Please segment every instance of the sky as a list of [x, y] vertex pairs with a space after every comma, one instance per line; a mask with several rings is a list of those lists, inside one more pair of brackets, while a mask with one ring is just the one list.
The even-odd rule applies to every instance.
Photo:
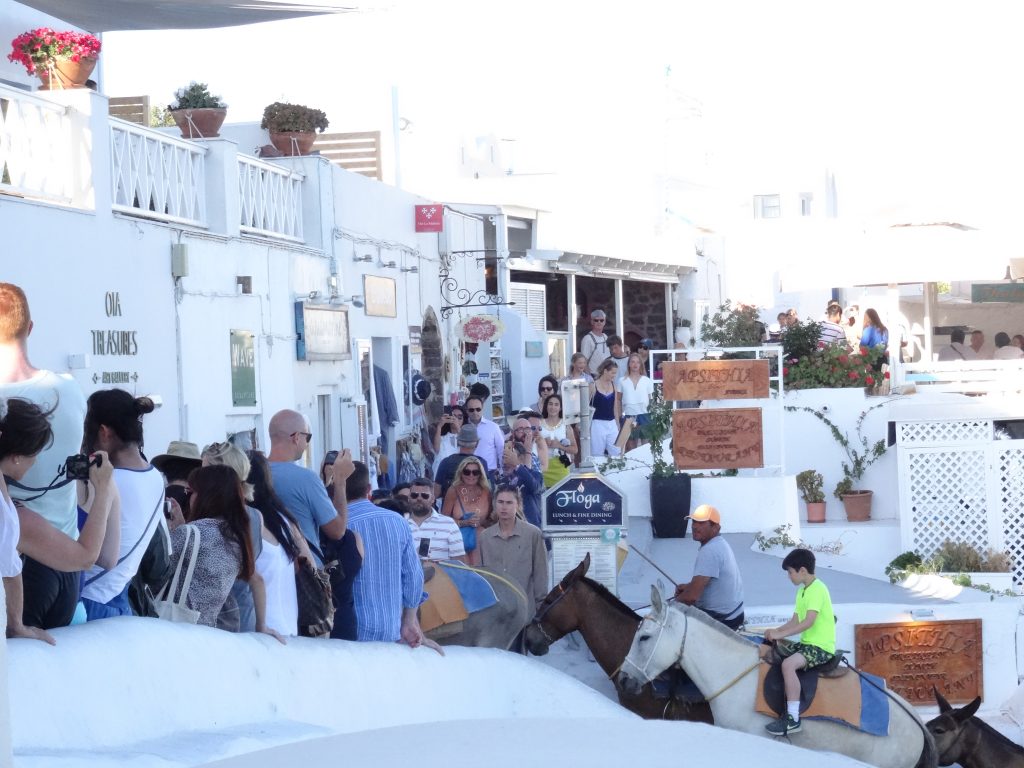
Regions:
[[842, 214], [896, 216], [921, 208], [937, 220], [1011, 223], [1022, 202], [1017, 180], [1024, 169], [1021, 111], [1014, 96], [1024, 57], [1007, 4], [995, 2], [756, 2], [519, 2], [514, 5], [446, 0], [428, 3], [401, 1], [360, 13], [193, 32], [125, 32], [104, 35], [104, 75], [109, 95], [151, 94], [154, 105], [168, 102], [175, 88], [200, 79], [229, 102], [229, 121], [259, 120], [264, 105], [279, 99], [324, 108], [335, 132], [381, 128], [390, 142], [392, 86], [397, 87], [400, 116], [410, 122], [401, 139], [402, 182], [409, 190], [448, 200], [493, 196], [492, 183], [460, 177], [460, 145], [482, 135], [511, 140], [500, 167], [516, 172], [499, 194], [552, 205], [577, 206], [592, 216], [613, 202], [620, 218], [652, 222], [664, 206], [664, 178], [684, 178], [717, 191], [682, 205], [734, 207], [799, 177], [820, 179], [827, 168], [837, 172]]

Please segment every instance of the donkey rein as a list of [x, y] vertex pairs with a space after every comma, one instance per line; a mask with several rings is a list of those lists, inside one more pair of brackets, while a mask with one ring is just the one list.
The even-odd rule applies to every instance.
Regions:
[[678, 584], [673, 577], [668, 574], [659, 566], [642, 552], [633, 544], [629, 544], [629, 549], [635, 552], [648, 563], [653, 567], [673, 584], [673, 586], [678, 586]]
[[704, 696], [705, 700], [709, 702], [716, 698], [728, 690], [736, 684], [752, 671], [758, 667], [761, 663], [760, 657], [753, 665], [747, 668], [736, 676], [728, 683], [713, 694]]

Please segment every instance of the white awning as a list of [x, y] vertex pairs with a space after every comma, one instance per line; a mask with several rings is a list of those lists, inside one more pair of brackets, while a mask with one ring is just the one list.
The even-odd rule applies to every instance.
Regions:
[[93, 33], [112, 31], [215, 28], [233, 26], [305, 16], [350, 12], [372, 7], [374, 3], [362, 3], [358, 6], [346, 3], [330, 2], [311, 3], [288, 0], [18, 0], [21, 4], [31, 7]]
[[887, 227], [864, 231], [845, 230], [840, 227], [820, 227], [801, 236], [795, 235], [783, 243], [776, 239], [770, 242], [778, 265], [781, 289], [788, 292], [821, 288], [969, 280], [1002, 280], [1012, 259], [1024, 257], [1024, 236], [1019, 232], [998, 232], [973, 229], [956, 224], [937, 224]]

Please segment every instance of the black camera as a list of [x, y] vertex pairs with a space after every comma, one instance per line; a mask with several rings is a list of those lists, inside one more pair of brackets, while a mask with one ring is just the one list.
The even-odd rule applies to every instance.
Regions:
[[100, 466], [102, 459], [99, 455], [92, 459], [88, 456], [80, 453], [79, 455], [69, 456], [66, 461], [65, 468], [66, 478], [73, 480], [88, 480], [89, 476], [89, 470], [91, 466]]

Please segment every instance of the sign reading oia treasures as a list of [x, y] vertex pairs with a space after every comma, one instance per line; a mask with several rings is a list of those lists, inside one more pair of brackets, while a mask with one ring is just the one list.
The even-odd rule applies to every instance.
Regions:
[[[682, 409], [673, 411], [673, 456], [678, 469], [724, 469], [759, 468], [764, 466], [761, 408], [734, 408], [730, 409]], [[769, 397], [769, 362], [765, 360], [703, 360], [666, 362], [663, 367], [663, 393], [666, 401], [693, 400], [762, 399]]]
[[933, 684], [951, 704], [964, 704], [983, 694], [983, 663], [982, 624], [980, 619], [855, 625], [856, 663], [861, 670], [885, 677], [889, 687], [909, 702], [916, 705], [934, 705]]

